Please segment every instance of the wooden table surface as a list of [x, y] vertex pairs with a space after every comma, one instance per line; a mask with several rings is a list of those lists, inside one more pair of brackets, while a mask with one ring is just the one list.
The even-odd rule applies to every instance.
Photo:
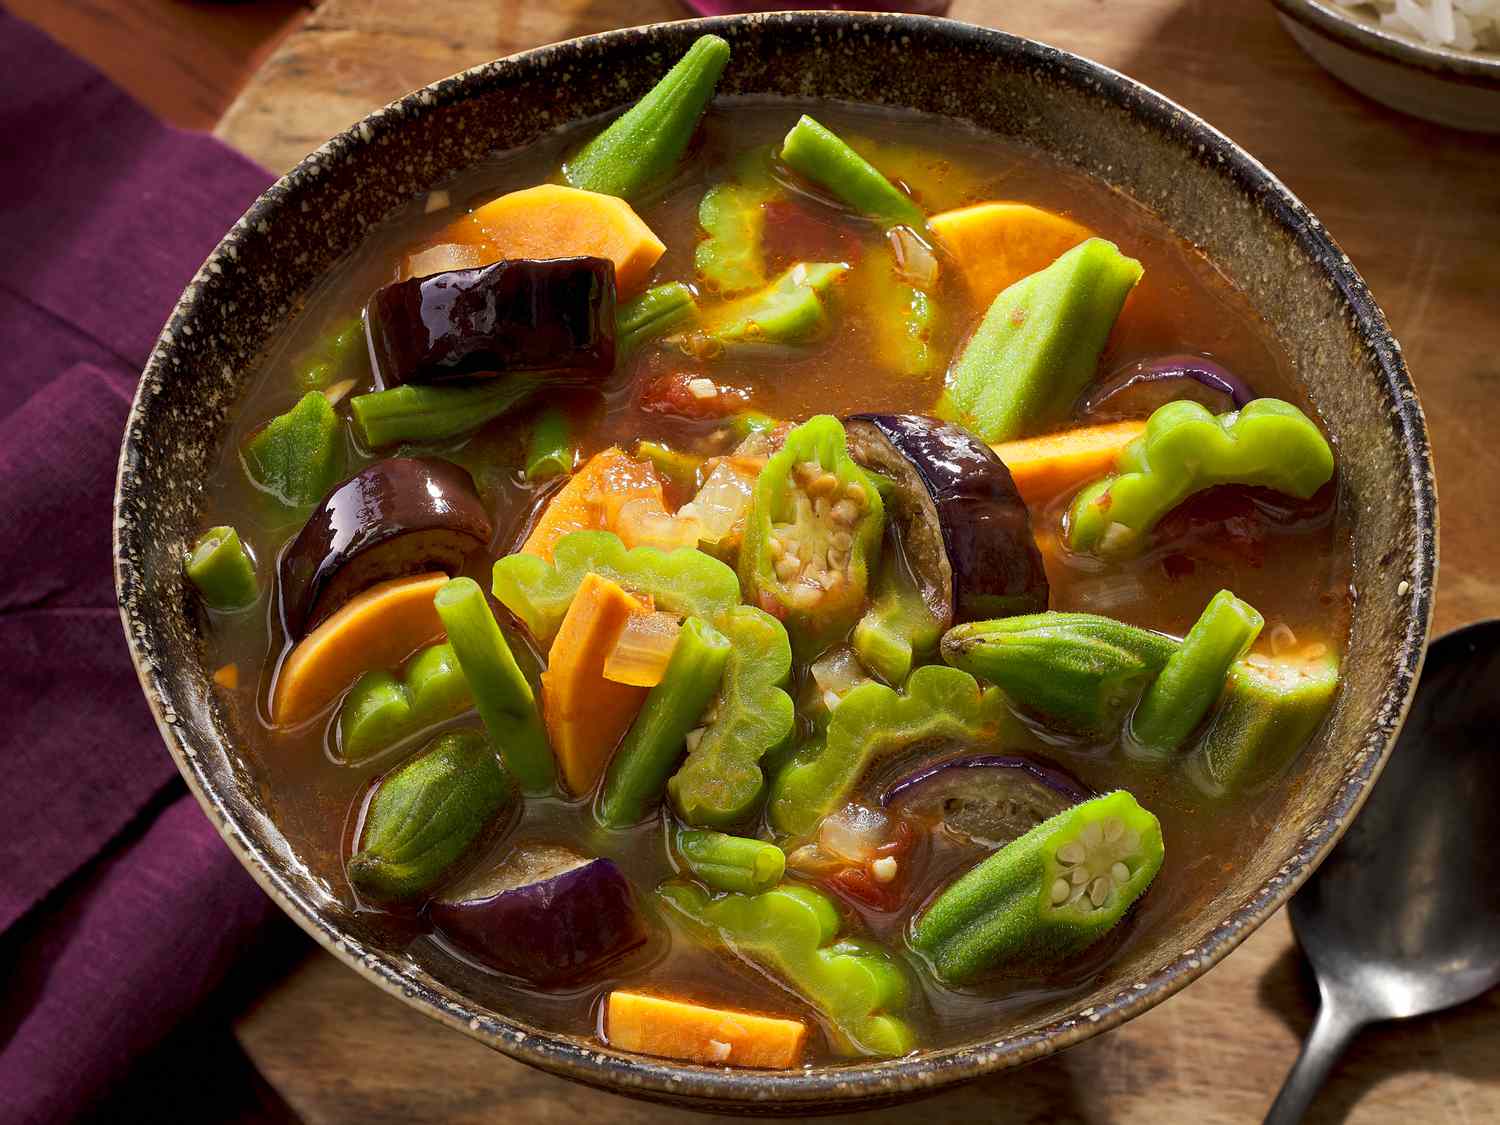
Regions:
[[[1436, 630], [1499, 614], [1500, 521], [1490, 509], [1500, 481], [1500, 361], [1494, 309], [1500, 277], [1500, 140], [1472, 137], [1403, 118], [1339, 86], [1299, 52], [1260, 0], [957, 0], [951, 15], [1057, 44], [1126, 72], [1207, 118], [1259, 158], [1317, 212], [1369, 282], [1404, 346], [1432, 430], [1444, 517]], [[1278, 915], [1202, 981], [1127, 1026], [1027, 1068], [941, 1095], [916, 1109], [878, 1111], [857, 1120], [895, 1122], [912, 1112], [949, 1121], [1248, 1122], [1262, 1116], [1311, 1021], [1317, 1002], [1282, 915]], [[597, 1112], [623, 1125], [696, 1117], [591, 1091], [527, 1069], [416, 1014], [322, 953], [313, 951], [237, 1020], [238, 1038], [272, 1085], [307, 1122], [485, 1121], [570, 1122]], [[544, 42], [683, 14], [671, 0], [326, 0], [284, 37], [217, 125], [220, 137], [279, 172], [360, 116], [408, 90], [476, 63]], [[1444, 1016], [1375, 1028], [1359, 1038], [1309, 1118], [1357, 1123], [1500, 1120], [1500, 991]]]

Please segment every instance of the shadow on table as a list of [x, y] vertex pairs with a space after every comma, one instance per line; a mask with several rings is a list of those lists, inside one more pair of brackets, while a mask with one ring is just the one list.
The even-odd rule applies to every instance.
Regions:
[[[1345, 1058], [1337, 1065], [1307, 1115], [1308, 1125], [1334, 1125], [1345, 1120], [1373, 1089], [1412, 1073], [1492, 1084], [1500, 1080], [1496, 1045], [1500, 1043], [1500, 988], [1442, 1014], [1375, 1024], [1361, 1032]], [[1318, 1005], [1317, 986], [1309, 965], [1294, 947], [1287, 950], [1262, 976], [1258, 990], [1260, 1005], [1272, 1011], [1300, 1038], [1310, 1030]]]

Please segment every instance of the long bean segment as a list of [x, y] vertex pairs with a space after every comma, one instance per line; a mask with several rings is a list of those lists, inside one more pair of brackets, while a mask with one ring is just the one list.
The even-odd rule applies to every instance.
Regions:
[[462, 387], [445, 387], [405, 385], [357, 396], [349, 401], [355, 427], [363, 443], [370, 448], [378, 448], [404, 442], [425, 442], [445, 440], [471, 431], [498, 417], [527, 398], [538, 385], [536, 379], [518, 378], [491, 380], [479, 385]]
[[577, 451], [566, 414], [560, 408], [552, 407], [541, 413], [534, 423], [528, 439], [525, 474], [527, 480], [534, 482], [571, 472], [577, 457]]
[[651, 340], [664, 336], [696, 320], [698, 313], [697, 301], [691, 288], [683, 282], [671, 282], [655, 286], [618, 306], [616, 316], [616, 354], [623, 357]]
[[732, 645], [724, 635], [701, 618], [689, 617], [682, 627], [660, 683], [653, 687], [608, 767], [597, 811], [599, 822], [618, 829], [640, 821], [665, 792], [667, 781], [684, 753], [689, 732], [696, 728], [719, 689]]
[[259, 595], [254, 562], [233, 526], [223, 525], [206, 530], [195, 542], [184, 562], [185, 574], [198, 590], [205, 604], [211, 609], [222, 612], [239, 611], [255, 603]]
[[677, 850], [686, 870], [714, 890], [753, 894], [768, 890], [780, 882], [785, 870], [785, 855], [779, 847], [769, 842], [710, 830], [682, 830], [677, 837]]
[[435, 596], [435, 604], [481, 717], [505, 765], [526, 793], [544, 793], [553, 789], [556, 773], [555, 762], [536, 705], [535, 694], [515, 660], [480, 587], [470, 578], [455, 578], [446, 583]]
[[1222, 694], [1229, 668], [1247, 652], [1265, 624], [1261, 614], [1228, 590], [1222, 590], [1211, 599], [1202, 614], [1144, 694], [1132, 718], [1127, 747], [1148, 757], [1162, 757], [1179, 749]]

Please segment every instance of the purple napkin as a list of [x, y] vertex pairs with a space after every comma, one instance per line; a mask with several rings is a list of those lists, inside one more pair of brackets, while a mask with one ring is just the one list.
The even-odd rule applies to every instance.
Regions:
[[119, 443], [137, 374], [174, 300], [214, 244], [269, 182], [267, 173], [211, 138], [165, 127], [91, 68], [25, 23], [0, 12], [0, 413], [0, 850], [0, 1121], [70, 1121], [105, 1097], [132, 1065], [215, 988], [235, 955], [252, 944], [277, 911], [230, 854], [184, 789], [150, 718], [125, 647], [112, 586], [110, 508]]

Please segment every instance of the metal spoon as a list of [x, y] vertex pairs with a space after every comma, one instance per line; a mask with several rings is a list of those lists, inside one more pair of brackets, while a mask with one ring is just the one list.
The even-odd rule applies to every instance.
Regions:
[[1415, 700], [1393, 755], [1365, 806], [1338, 845], [1289, 904], [1289, 915], [1300, 945], [1316, 973], [1322, 1005], [1301, 1052], [1265, 1121], [1274, 1125], [1299, 1121], [1342, 1051], [1362, 1027], [1374, 1022], [1435, 1012], [1472, 999], [1500, 982], [1500, 659], [1500, 620], [1491, 620], [1447, 634], [1431, 644]]

